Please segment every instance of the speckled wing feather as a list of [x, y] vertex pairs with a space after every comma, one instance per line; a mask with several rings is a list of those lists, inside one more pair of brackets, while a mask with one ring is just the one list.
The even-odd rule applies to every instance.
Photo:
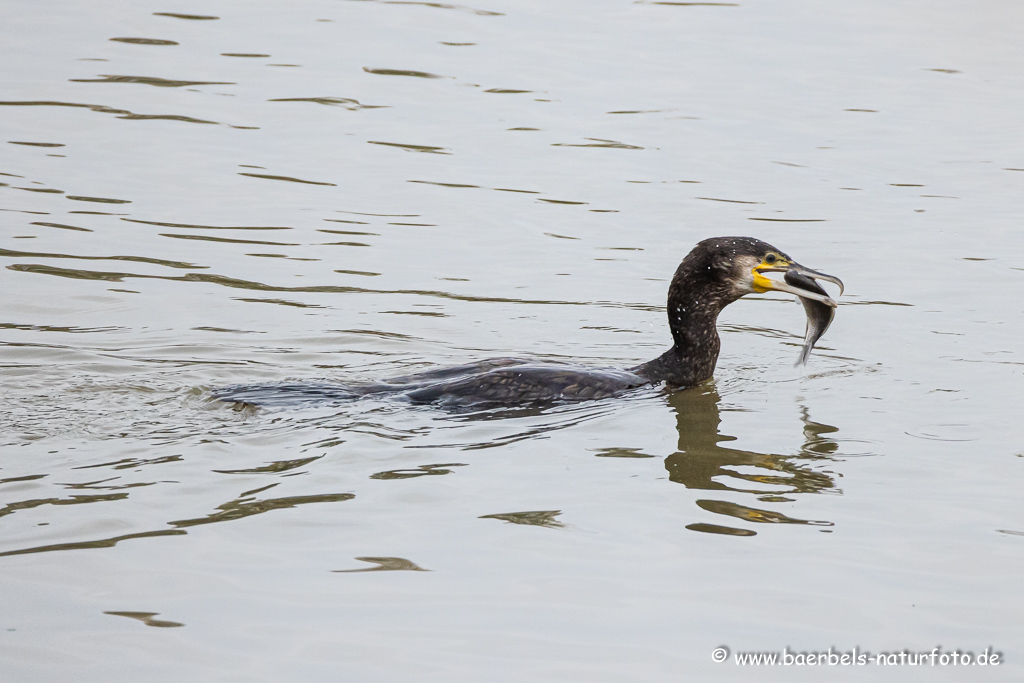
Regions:
[[514, 404], [577, 401], [605, 398], [647, 383], [645, 379], [628, 371], [587, 369], [570, 366], [523, 365], [513, 367], [492, 369], [482, 373], [439, 382], [405, 392], [405, 396], [415, 403], [438, 403], [442, 405], [459, 406], [497, 404]]

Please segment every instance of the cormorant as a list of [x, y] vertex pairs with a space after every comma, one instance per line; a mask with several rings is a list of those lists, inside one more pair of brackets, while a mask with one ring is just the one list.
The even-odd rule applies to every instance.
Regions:
[[[802, 361], [831, 321], [836, 304], [814, 280], [826, 280], [844, 288], [839, 278], [802, 267], [781, 250], [751, 237], [717, 237], [700, 241], [679, 264], [669, 287], [667, 312], [674, 345], [659, 357], [629, 369], [602, 369], [568, 364], [501, 358], [398, 377], [367, 385], [305, 384], [253, 385], [226, 387], [213, 393], [223, 401], [260, 404], [283, 404], [387, 394], [400, 396], [414, 403], [435, 403], [447, 406], [509, 406], [606, 398], [643, 385], [664, 383], [679, 388], [694, 386], [712, 378], [719, 354], [720, 340], [715, 323], [723, 308], [746, 294], [779, 291], [795, 294], [804, 302], [809, 321]], [[770, 279], [765, 273], [784, 273], [784, 279]]]

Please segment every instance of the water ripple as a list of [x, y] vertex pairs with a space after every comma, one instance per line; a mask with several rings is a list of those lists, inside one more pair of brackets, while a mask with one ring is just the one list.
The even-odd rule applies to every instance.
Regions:
[[[466, 6], [432, 2], [428, 2], [420, 0], [368, 0], [375, 2], [382, 4], [393, 5], [408, 5], [421, 6], [466, 12], [481, 16], [504, 16], [503, 13], [493, 11], [476, 9]], [[362, 2], [367, 0], [353, 0]]]
[[212, 20], [216, 20], [220, 18], [216, 16], [186, 14], [165, 12], [154, 12], [153, 15], [188, 20], [195, 20], [199, 21]]
[[385, 571], [431, 571], [421, 567], [413, 562], [404, 558], [396, 557], [356, 557], [355, 560], [378, 565], [373, 567], [342, 570], [332, 570], [333, 573], [355, 573]]
[[644, 311], [664, 311], [664, 306], [639, 303], [615, 302], [603, 300], [589, 301], [526, 299], [503, 297], [465, 295], [436, 290], [402, 289], [374, 289], [340, 285], [300, 286], [295, 287], [279, 286], [213, 274], [199, 273], [189, 273], [183, 276], [166, 276], [136, 273], [68, 269], [40, 264], [10, 264], [6, 269], [23, 272], [50, 275], [75, 279], [103, 280], [120, 282], [127, 278], [158, 279], [171, 281], [212, 283], [228, 287], [260, 291], [322, 293], [361, 293], [414, 295], [473, 302], [492, 302], [539, 305], [590, 306], [629, 309]]
[[[179, 261], [172, 261], [148, 257], [119, 255], [111, 256], [91, 256], [51, 253], [18, 251], [0, 248], [0, 256], [17, 257], [50, 258], [92, 260], [113, 260], [154, 264], [177, 269], [204, 269], [209, 267]], [[64, 227], [77, 230], [85, 230], [81, 228], [74, 228], [70, 226], [61, 226], [45, 223], [32, 223], [41, 225], [57, 227]]]
[[440, 79], [449, 77], [431, 73], [413, 70], [390, 69], [384, 68], [377, 68], [363, 67], [363, 71], [372, 74], [390, 76], [398, 76], [413, 77], [427, 79]]
[[161, 628], [183, 627], [185, 624], [173, 621], [153, 619], [161, 613], [155, 612], [117, 611], [104, 611], [104, 614], [131, 618], [140, 621], [147, 626]]
[[145, 38], [119, 37], [116, 38], [110, 38], [109, 41], [133, 44], [163, 46], [170, 46], [179, 45], [177, 41]]
[[307, 102], [330, 106], [340, 106], [352, 111], [367, 109], [375, 109], [388, 108], [388, 105], [372, 105], [362, 104], [357, 100], [349, 98], [335, 97], [308, 97], [306, 98], [280, 98], [267, 100], [270, 102]]
[[199, 525], [229, 521], [233, 521], [260, 514], [273, 510], [293, 508], [297, 506], [312, 503], [339, 502], [351, 500], [355, 498], [354, 494], [345, 493], [335, 494], [303, 495], [261, 500], [249, 500], [244, 497], [217, 506], [218, 512], [209, 514], [205, 517], [167, 522], [172, 526], [180, 529]]
[[161, 87], [174, 88], [207, 85], [237, 85], [232, 82], [198, 81], [170, 79], [155, 77], [99, 74], [99, 78], [91, 79], [69, 79], [70, 82], [93, 83], [139, 84]]
[[174, 535], [186, 535], [186, 531], [179, 529], [160, 530], [128, 534], [109, 538], [90, 541], [53, 544], [0, 552], [0, 557], [47, 552], [73, 550], [106, 548], [113, 547], [122, 541], [127, 540]]
[[559, 528], [567, 526], [555, 518], [561, 514], [562, 510], [550, 510], [548, 511], [530, 511], [488, 514], [479, 516], [482, 519], [497, 519], [513, 524], [537, 526], [549, 528]]
[[286, 176], [240, 172], [239, 171], [238, 175], [262, 179], [271, 180], [282, 181], [313, 185], [336, 187], [337, 185], [333, 183], [307, 180]]
[[405, 151], [413, 152], [430, 153], [448, 155], [452, 152], [446, 148], [434, 146], [378, 141], [366, 141], [370, 144], [374, 144], [399, 148]]

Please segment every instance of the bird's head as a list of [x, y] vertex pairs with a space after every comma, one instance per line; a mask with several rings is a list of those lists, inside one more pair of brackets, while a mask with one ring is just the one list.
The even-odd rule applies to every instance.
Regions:
[[[813, 280], [822, 280], [836, 284], [842, 294], [843, 284], [839, 278], [801, 266], [785, 253], [763, 241], [747, 237], [720, 237], [707, 239], [697, 244], [687, 259], [694, 258], [697, 272], [715, 283], [728, 289], [733, 300], [747, 294], [774, 291], [787, 292], [803, 298], [818, 301], [834, 308], [838, 304], [819, 287], [801, 286], [801, 282], [814, 284]], [[788, 277], [770, 277], [767, 273], [778, 273]]]

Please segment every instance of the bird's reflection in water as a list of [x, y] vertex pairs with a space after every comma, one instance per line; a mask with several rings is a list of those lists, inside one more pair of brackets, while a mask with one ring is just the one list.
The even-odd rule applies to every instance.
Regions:
[[[671, 481], [683, 484], [688, 488], [712, 491], [731, 491], [756, 495], [759, 501], [767, 503], [792, 502], [791, 494], [839, 492], [832, 477], [814, 467], [817, 462], [830, 461], [839, 444], [826, 435], [836, 432], [837, 428], [810, 420], [807, 409], [802, 407], [804, 443], [796, 454], [782, 455], [729, 448], [719, 445], [737, 438], [719, 433], [721, 397], [713, 387], [699, 387], [686, 391], [675, 392], [668, 399], [675, 412], [679, 438], [677, 451], [666, 458], [665, 465]], [[778, 512], [742, 505], [726, 500], [701, 499], [696, 504], [705, 510], [753, 523], [777, 523], [832, 526], [828, 521], [797, 519]], [[749, 536], [757, 534], [754, 530], [696, 522], [687, 526], [691, 530], [730, 535]]]

